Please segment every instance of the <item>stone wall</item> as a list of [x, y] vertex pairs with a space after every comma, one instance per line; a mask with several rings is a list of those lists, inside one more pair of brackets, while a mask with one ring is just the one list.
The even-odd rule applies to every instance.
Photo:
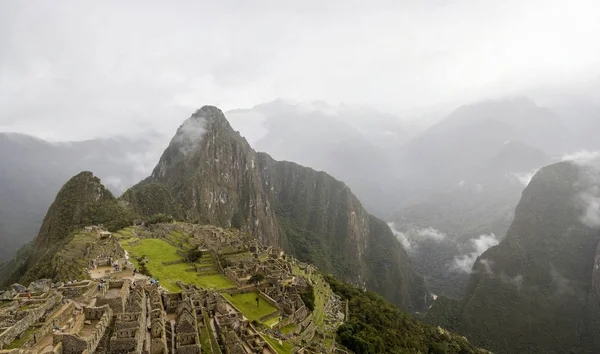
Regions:
[[[98, 318], [98, 308], [84, 308], [84, 314], [83, 318], [88, 320], [99, 320], [96, 325], [92, 334], [85, 338], [80, 337], [78, 334], [70, 333], [60, 333], [54, 334], [53, 341], [54, 344], [62, 343], [63, 353], [66, 354], [71, 354], [82, 353], [86, 351], [89, 353], [94, 353], [100, 341], [110, 324], [112, 319], [113, 312], [109, 306], [105, 305], [99, 310], [103, 310], [102, 315]], [[86, 313], [93, 317], [89, 318], [85, 318]]]
[[[114, 312], [119, 313], [124, 312], [130, 293], [129, 289], [130, 281], [117, 281], [119, 282], [109, 281], [107, 289], [109, 290], [103, 296], [99, 296], [96, 301], [96, 306], [101, 306], [108, 305]], [[114, 297], [107, 297], [108, 293], [111, 289], [120, 288], [118, 296]]]
[[3, 349], [10, 344], [19, 336], [25, 333], [29, 327], [36, 323], [45, 313], [49, 309], [62, 300], [62, 295], [55, 293], [42, 305], [36, 308], [29, 310], [25, 316], [2, 333], [0, 335], [0, 349]]

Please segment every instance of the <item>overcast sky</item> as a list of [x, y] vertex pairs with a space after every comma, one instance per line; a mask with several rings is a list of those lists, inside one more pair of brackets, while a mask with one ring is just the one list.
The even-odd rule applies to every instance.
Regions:
[[512, 93], [548, 85], [575, 85], [597, 79], [600, 72], [600, 6], [596, 0], [506, 0], [500, 1], [472, 0], [356, 1], [342, 0], [262, 1], [258, 0], [180, 1], [26, 1], [0, 0], [0, 131], [21, 131], [54, 140], [87, 138], [155, 129], [171, 135], [179, 124], [195, 109], [205, 104], [216, 105], [223, 109], [245, 108], [281, 97], [297, 101], [316, 100], [368, 104], [395, 110], [454, 102], [467, 103], [471, 100]]

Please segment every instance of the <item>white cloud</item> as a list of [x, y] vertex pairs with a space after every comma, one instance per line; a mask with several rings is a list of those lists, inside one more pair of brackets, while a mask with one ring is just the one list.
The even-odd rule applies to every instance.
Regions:
[[397, 230], [397, 228], [394, 222], [390, 222], [388, 225], [396, 237], [402, 244], [406, 251], [413, 252], [417, 249], [420, 243], [430, 240], [437, 242], [443, 241], [447, 236], [447, 234], [441, 231], [431, 227], [425, 228], [408, 228], [407, 230], [401, 231]]
[[576, 152], [568, 154], [565, 154], [562, 158], [563, 161], [571, 161], [577, 164], [584, 165], [594, 164], [600, 160], [600, 151], [581, 150]]
[[[452, 265], [453, 269], [469, 273], [472, 271], [473, 264], [475, 263], [476, 259], [491, 247], [499, 244], [499, 241], [494, 233], [487, 234], [481, 235], [476, 239], [471, 239], [471, 244], [473, 251], [467, 254], [461, 256], [455, 257]], [[488, 267], [486, 264], [486, 270]]]
[[405, 233], [396, 230], [393, 222], [389, 222], [388, 225], [393, 233], [397, 239], [402, 245], [404, 249], [408, 252], [412, 251], [413, 246], [409, 239], [408, 238]]
[[427, 228], [421, 229], [416, 229], [416, 230], [412, 232], [417, 235], [420, 239], [431, 239], [436, 241], [440, 241], [444, 240], [447, 236], [446, 234], [442, 232], [431, 227]]
[[200, 144], [206, 132], [205, 126], [206, 122], [204, 116], [195, 115], [185, 121], [178, 130], [177, 133], [173, 139], [173, 141], [177, 143], [180, 150], [185, 156], [197, 146]]

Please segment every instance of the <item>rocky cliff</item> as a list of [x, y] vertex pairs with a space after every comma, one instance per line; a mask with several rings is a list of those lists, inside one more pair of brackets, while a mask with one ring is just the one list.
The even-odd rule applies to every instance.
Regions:
[[[124, 199], [131, 203], [133, 209], [147, 217], [158, 212], [179, 215], [186, 220], [238, 228], [254, 235], [267, 244], [278, 245], [302, 260], [313, 263], [325, 272], [330, 272], [344, 280], [382, 293], [390, 300], [408, 310], [419, 311], [425, 309], [430, 299], [421, 278], [414, 273], [406, 254], [385, 223], [369, 215], [346, 185], [323, 172], [319, 172], [293, 163], [276, 161], [266, 154], [255, 152], [243, 137], [232, 129], [222, 112], [214, 107], [204, 106], [183, 123], [162, 156], [151, 176], [125, 193]], [[149, 201], [143, 197], [145, 189], [151, 189], [157, 197]]]
[[429, 313], [430, 318], [467, 336], [476, 343], [498, 353], [515, 353], [519, 352], [540, 353], [597, 353], [600, 349], [598, 341], [593, 334], [598, 332], [598, 295], [595, 290], [598, 278], [595, 262], [600, 234], [593, 220], [597, 211], [594, 206], [598, 191], [598, 180], [592, 169], [564, 162], [541, 169], [534, 177], [524, 192], [515, 212], [515, 218], [503, 241], [480, 256], [475, 264], [465, 299], [461, 303], [439, 298]]

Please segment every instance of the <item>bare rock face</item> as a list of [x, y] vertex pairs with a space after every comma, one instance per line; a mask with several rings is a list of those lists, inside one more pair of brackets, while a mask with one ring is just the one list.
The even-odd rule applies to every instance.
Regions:
[[12, 300], [16, 294], [16, 292], [11, 289], [12, 290], [9, 290], [5, 291], [0, 294], [0, 300]]
[[49, 291], [52, 283], [52, 279], [41, 279], [34, 282], [31, 282], [28, 288], [29, 291], [35, 293], [44, 293]]
[[15, 292], [19, 293], [23, 293], [27, 291], [27, 288], [21, 284], [15, 283], [13, 285], [12, 283], [12, 288]]

